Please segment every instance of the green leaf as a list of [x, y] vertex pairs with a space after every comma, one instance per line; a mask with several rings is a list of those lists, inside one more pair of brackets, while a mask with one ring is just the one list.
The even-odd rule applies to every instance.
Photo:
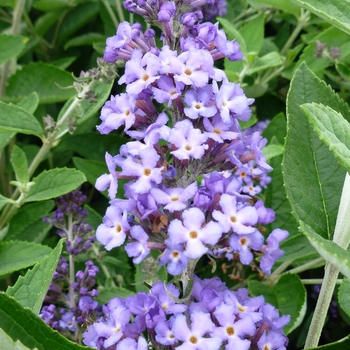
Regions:
[[28, 112], [32, 114], [35, 112], [39, 104], [39, 97], [37, 93], [36, 92], [32, 92], [29, 96], [25, 97], [22, 101], [19, 102], [18, 106], [22, 108]]
[[[300, 233], [296, 233], [290, 238], [285, 241], [281, 244], [281, 248], [285, 253], [283, 257], [278, 260], [279, 262], [292, 261], [290, 260], [302, 259], [303, 261], [308, 260], [313, 260], [319, 257], [318, 253], [311, 245], [305, 236]], [[322, 266], [322, 262], [320, 265]]]
[[0, 242], [0, 259], [1, 263], [0, 268], [0, 276], [5, 275], [10, 273], [33, 265], [40, 260], [50, 253], [53, 250], [50, 248], [39, 244], [26, 242], [16, 241], [9, 241], [5, 242]]
[[58, 151], [65, 151], [68, 149], [74, 151], [82, 157], [92, 160], [99, 161], [104, 161], [107, 149], [110, 154], [118, 154], [120, 147], [128, 141], [127, 138], [117, 135], [113, 134], [105, 135], [101, 138], [101, 134], [94, 132], [86, 132], [88, 133], [81, 134], [69, 135], [63, 139], [57, 148]]
[[12, 203], [13, 201], [9, 198], [5, 197], [0, 194], [0, 210], [8, 203]]
[[314, 350], [318, 349], [323, 350], [342, 350], [349, 349], [350, 347], [350, 335], [347, 336], [347, 337], [338, 341], [330, 343], [326, 345], [321, 346], [314, 348], [310, 348], [306, 350]]
[[350, 281], [347, 279], [343, 279], [341, 284], [338, 290], [338, 302], [343, 311], [350, 317]]
[[0, 34], [0, 65], [14, 58], [18, 57], [18, 56], [21, 52], [28, 41], [28, 38], [22, 36], [16, 35], [10, 35]]
[[11, 163], [16, 175], [16, 180], [23, 184], [25, 184], [29, 182], [28, 164], [26, 155], [20, 147], [16, 145], [13, 146], [11, 157]]
[[76, 93], [75, 89], [72, 87], [74, 80], [71, 74], [52, 65], [39, 62], [29, 64], [9, 78], [9, 83], [7, 89], [7, 93], [5, 97], [7, 101], [18, 102], [34, 91], [38, 93], [40, 104], [46, 104], [66, 101]]
[[349, 173], [350, 171], [350, 126], [343, 116], [329, 107], [323, 105], [321, 104], [309, 103], [301, 106], [319, 138], [328, 146], [330, 150], [338, 160], [340, 165], [346, 168]]
[[50, 28], [55, 24], [57, 23], [59, 19], [62, 15], [62, 13], [58, 11], [51, 11], [53, 12], [48, 12], [40, 16], [36, 21], [34, 25], [36, 34], [41, 37], [44, 37], [45, 34], [48, 30]]
[[258, 54], [262, 46], [264, 38], [264, 25], [265, 17], [263, 13], [262, 13], [251, 20], [238, 30], [243, 38], [247, 46], [247, 52], [254, 52]]
[[68, 37], [72, 35], [78, 30], [88, 23], [92, 23], [93, 19], [98, 15], [99, 11], [99, 6], [98, 2], [85, 2], [85, 3], [75, 8], [66, 15], [63, 20], [58, 35], [58, 45], [62, 44], [66, 42]]
[[127, 298], [127, 297], [135, 295], [135, 293], [124, 288], [115, 287], [112, 287], [108, 288], [104, 288], [99, 290], [99, 293], [97, 298], [96, 299], [99, 303], [103, 304], [107, 304], [111, 299], [116, 297], [121, 298]]
[[282, 0], [284, 1], [278, 0], [247, 0], [248, 3], [258, 8], [264, 8], [267, 6], [276, 8], [284, 12], [293, 14], [294, 16], [298, 17], [300, 11], [299, 7], [295, 4], [294, 4], [292, 0]]
[[257, 58], [249, 68], [246, 74], [249, 75], [271, 67], [276, 67], [282, 65], [283, 61], [282, 57], [276, 52], [274, 51], [267, 54], [262, 57]]
[[[291, 214], [291, 208], [286, 196], [285, 189], [283, 185], [283, 179], [281, 166], [282, 160], [282, 156], [278, 156], [269, 160], [269, 164], [273, 167], [273, 171], [268, 174], [271, 176], [272, 180], [265, 192], [265, 203], [266, 207], [271, 208], [275, 211], [276, 216], [276, 220], [269, 225], [268, 228], [270, 232], [276, 228], [281, 228], [287, 230], [291, 234], [290, 239], [294, 234], [298, 234], [298, 226], [296, 221]], [[274, 138], [278, 140], [279, 144], [284, 144], [284, 142], [286, 131], [286, 119], [284, 113], [279, 113], [270, 122], [263, 132], [263, 137], [267, 138], [270, 142]]]
[[350, 279], [350, 253], [347, 251], [341, 248], [335, 243], [329, 240], [322, 238], [319, 234], [314, 231], [312, 227], [301, 221], [300, 224], [300, 229], [302, 233], [304, 233], [314, 247], [322, 257], [336, 267], [346, 278]]
[[33, 349], [30, 349], [22, 344], [21, 342], [17, 341], [14, 342], [0, 327], [0, 349], [13, 350], [37, 350], [37, 348]]
[[276, 297], [272, 287], [269, 286], [259, 281], [254, 280], [250, 280], [248, 283], [248, 288], [251, 295], [253, 297], [263, 296], [265, 300], [265, 302], [270, 304], [278, 308], [278, 305]]
[[333, 234], [345, 175], [345, 169], [341, 168], [333, 155], [315, 133], [300, 106], [306, 103], [324, 103], [343, 115], [346, 119], [350, 120], [349, 108], [330, 87], [320, 80], [309, 70], [305, 64], [301, 64], [294, 74], [287, 100], [287, 133], [283, 163], [283, 172], [286, 191], [295, 217], [298, 221], [303, 221], [310, 226], [323, 237], [331, 238]]
[[83, 173], [75, 169], [65, 168], [58, 168], [50, 170], [45, 170], [31, 181], [36, 182], [31, 188], [26, 198], [26, 202], [37, 201], [45, 200], [58, 197], [65, 194], [77, 189], [80, 185], [86, 181], [86, 179]]
[[43, 217], [47, 216], [54, 207], [54, 201], [50, 200], [48, 201], [44, 201], [27, 204], [21, 207], [15, 215], [11, 221], [11, 224], [7, 233], [5, 240], [12, 240], [33, 241], [37, 242], [42, 240], [43, 237], [50, 228], [51, 224], [43, 221]]
[[94, 186], [98, 177], [107, 172], [106, 164], [98, 161], [73, 157], [73, 162], [75, 167], [83, 173], [84, 173], [86, 177], [88, 182]]
[[335, 67], [340, 76], [346, 81], [350, 81], [350, 69], [348, 65], [341, 63], [337, 63]]
[[33, 2], [33, 7], [36, 9], [44, 12], [49, 11], [57, 11], [71, 8], [77, 5], [77, 1], [65, 0], [37, 0]]
[[279, 312], [283, 315], [290, 315], [291, 319], [289, 324], [284, 327], [284, 331], [287, 335], [299, 326], [305, 317], [307, 300], [307, 294], [305, 288], [300, 280], [299, 276], [294, 274], [286, 274], [281, 277], [276, 284], [273, 289], [277, 300]]
[[263, 148], [263, 153], [266, 159], [269, 160], [273, 158], [283, 154], [284, 150], [284, 147], [280, 145], [268, 145]]
[[13, 298], [4, 293], [0, 293], [0, 328], [11, 337], [13, 341], [19, 340], [21, 343], [31, 349], [35, 347], [39, 350], [88, 350], [92, 348], [81, 346], [72, 342], [50, 327], [38, 316], [34, 314], [31, 310], [23, 308], [22, 305]]
[[330, 23], [334, 26], [349, 34], [350, 34], [350, 10], [348, 1], [330, 0], [293, 0], [298, 4], [303, 7]]
[[21, 107], [5, 103], [0, 101], [0, 114], [2, 117], [0, 123], [0, 130], [2, 129], [8, 131], [10, 131], [32, 135], [35, 135], [43, 139], [43, 131], [39, 123], [36, 118]]
[[106, 40], [105, 36], [99, 33], [90, 32], [90, 33], [83, 34], [77, 37], [71, 39], [64, 45], [64, 49], [66, 50], [71, 47], [84, 46], [89, 46], [96, 42], [104, 42], [104, 44]]
[[13, 287], [7, 287], [6, 294], [13, 297], [23, 305], [33, 311], [34, 313], [39, 314], [45, 297], [48, 291], [54, 273], [60, 257], [64, 240], [61, 239], [54, 250], [48, 255], [37, 263], [35, 265], [33, 269], [28, 271], [24, 276], [20, 276]]

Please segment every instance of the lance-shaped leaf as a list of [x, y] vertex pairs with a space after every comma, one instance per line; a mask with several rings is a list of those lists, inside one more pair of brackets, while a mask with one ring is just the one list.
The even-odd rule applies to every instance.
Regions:
[[347, 279], [343, 279], [341, 284], [338, 290], [338, 302], [343, 311], [350, 317], [350, 297], [349, 299], [350, 293], [350, 281]]
[[63, 168], [56, 168], [48, 171], [44, 171], [32, 180], [35, 184], [31, 188], [26, 198], [26, 202], [45, 200], [58, 197], [65, 194], [77, 189], [80, 185], [86, 181], [85, 175], [81, 172], [75, 169]]
[[306, 236], [314, 247], [322, 257], [333, 265], [345, 276], [350, 280], [350, 253], [340, 247], [335, 243], [329, 240], [323, 238], [314, 231], [312, 227], [303, 222], [300, 222], [300, 229]]
[[0, 130], [2, 129], [8, 131], [39, 136], [37, 137], [43, 138], [44, 134], [42, 129], [39, 123], [35, 117], [22, 108], [18, 106], [13, 105], [4, 103], [0, 101], [0, 113], [1, 117], [0, 122]]
[[0, 34], [0, 65], [12, 59], [17, 57], [21, 52], [25, 45], [28, 41], [29, 39], [22, 36], [16, 35], [17, 36], [11, 35]]
[[348, 1], [330, 0], [293, 0], [301, 6], [307, 9], [323, 19], [347, 33], [350, 34], [350, 10]]
[[33, 269], [28, 271], [24, 276], [20, 276], [14, 286], [7, 288], [6, 295], [12, 296], [24, 306], [32, 310], [34, 313], [39, 314], [44, 299], [47, 293], [61, 253], [63, 244], [63, 239], [61, 239], [55, 249], [48, 255], [37, 263], [35, 265]]
[[39, 104], [39, 97], [38, 95], [35, 91], [33, 92], [22, 100], [18, 105], [20, 107], [31, 113], [34, 113], [36, 110]]
[[27, 64], [22, 70], [17, 71], [14, 75], [9, 78], [9, 82], [6, 93], [5, 100], [17, 103], [34, 91], [38, 94], [40, 103], [43, 104], [66, 101], [72, 96], [76, 94], [76, 90], [72, 87], [74, 80], [71, 74], [52, 65], [39, 62]]
[[51, 253], [52, 249], [46, 246], [39, 244], [27, 242], [15, 241], [10, 241], [6, 242], [1, 242], [0, 245], [0, 276], [5, 275], [18, 270], [34, 265], [38, 261], [42, 259], [47, 255]]
[[9, 198], [5, 197], [0, 194], [0, 211], [7, 203], [11, 203], [14, 201]]
[[350, 335], [347, 336], [347, 337], [335, 342], [329, 343], [330, 344], [320, 346], [316, 348], [310, 348], [306, 350], [342, 350], [349, 349], [350, 347]]
[[16, 175], [16, 180], [23, 184], [25, 184], [29, 182], [28, 164], [26, 155], [20, 147], [16, 145], [14, 145], [11, 156], [11, 163]]
[[335, 111], [331, 108], [321, 104], [309, 103], [301, 106], [302, 109], [312, 125], [316, 133], [323, 142], [328, 146], [330, 150], [338, 160], [340, 165], [346, 168], [349, 173], [350, 171], [350, 125], [341, 114]]
[[319, 138], [310, 124], [300, 106], [306, 103], [322, 103], [329, 106], [349, 120], [350, 116], [349, 108], [331, 88], [321, 81], [309, 70], [305, 64], [301, 64], [294, 74], [287, 100], [287, 133], [283, 163], [283, 173], [286, 192], [292, 208], [292, 212], [298, 221], [302, 221], [309, 225], [319, 234], [323, 237], [330, 239], [334, 232], [340, 197], [345, 176], [345, 169], [340, 167], [337, 160], [327, 147]]
[[24, 307], [12, 297], [0, 292], [0, 328], [15, 341], [19, 340], [22, 344], [31, 349], [36, 347], [40, 350], [88, 350], [92, 348], [81, 346], [72, 342], [50, 327], [38, 316], [36, 315], [30, 310]]
[[10, 336], [8, 336], [0, 327], [0, 349], [13, 350], [37, 350], [37, 348], [33, 349], [30, 349], [22, 344], [21, 342], [17, 341], [13, 341]]

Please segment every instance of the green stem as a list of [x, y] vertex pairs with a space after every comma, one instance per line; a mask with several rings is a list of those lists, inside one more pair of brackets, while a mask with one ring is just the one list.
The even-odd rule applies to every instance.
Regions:
[[312, 261], [297, 267], [287, 271], [284, 274], [290, 273], [297, 274], [308, 270], [317, 266], [325, 260], [321, 257]]
[[[108, 1], [109, 0], [102, 0], [102, 2], [107, 10], [108, 14], [109, 12], [109, 16], [110, 16], [115, 27], [117, 28], [119, 23]], [[118, 0], [117, 1], [118, 3]]]
[[285, 55], [290, 48], [297, 37], [300, 33], [301, 31], [308, 22], [309, 20], [309, 15], [310, 15], [309, 11], [302, 9], [301, 8], [301, 12], [299, 20], [297, 25], [289, 38], [285, 44], [281, 51], [281, 55]]
[[269, 277], [269, 279], [274, 279], [279, 278], [280, 274], [284, 272], [293, 262], [293, 260], [289, 261], [287, 261], [281, 264]]
[[305, 349], [317, 347], [321, 334], [327, 314], [328, 310], [336, 283], [339, 272], [338, 269], [329, 263], [326, 263], [325, 274], [319, 296], [307, 336], [305, 344]]
[[[317, 346], [320, 338], [322, 330], [329, 307], [336, 283], [339, 271], [336, 267], [327, 262], [325, 270], [325, 274], [320, 293], [309, 329], [305, 345], [305, 348], [311, 348]], [[338, 212], [335, 229], [333, 237], [333, 242], [337, 244], [342, 248], [346, 250], [350, 242], [350, 219], [349, 215], [350, 205], [350, 175], [346, 173], [341, 197]]]
[[126, 21], [125, 20], [125, 19], [122, 6], [121, 7], [121, 2], [120, 0], [116, 0], [116, 5], [117, 11], [119, 18], [120, 22]]
[[[305, 285], [316, 285], [321, 284], [323, 283], [323, 279], [301, 279], [301, 282]], [[341, 279], [337, 279], [335, 283], [337, 284], [341, 284], [343, 280]]]

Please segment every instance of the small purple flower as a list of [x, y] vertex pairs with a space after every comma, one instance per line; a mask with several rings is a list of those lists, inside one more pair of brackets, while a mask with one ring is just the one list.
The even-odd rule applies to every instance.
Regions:
[[258, 250], [262, 247], [264, 240], [263, 236], [261, 234], [258, 230], [255, 230], [252, 234], [238, 235], [231, 235], [229, 239], [229, 244], [231, 249], [235, 252], [239, 252], [240, 258], [241, 263], [247, 265], [251, 263], [253, 259], [253, 255], [250, 249]]
[[264, 254], [260, 261], [260, 267], [265, 274], [271, 274], [271, 269], [276, 260], [280, 258], [284, 255], [284, 251], [279, 248], [279, 243], [288, 238], [289, 234], [286, 230], [276, 229], [271, 232], [271, 233], [267, 239], [267, 245], [262, 248]]
[[169, 140], [177, 149], [171, 152], [175, 157], [181, 160], [193, 158], [196, 159], [200, 159], [203, 155], [206, 149], [208, 149], [208, 145], [203, 143], [207, 140], [207, 135], [203, 134], [200, 129], [194, 129], [192, 123], [188, 120], [184, 120], [177, 123], [170, 133]]
[[194, 196], [197, 190], [197, 185], [195, 182], [185, 188], [170, 188], [163, 191], [157, 188], [152, 188], [150, 191], [151, 194], [158, 204], [159, 203], [165, 205], [164, 209], [171, 211], [169, 212], [179, 211], [184, 209], [188, 206], [185, 203]]
[[130, 230], [130, 227], [127, 218], [127, 212], [120, 209], [114, 206], [111, 206], [107, 208], [106, 214], [103, 219], [103, 224], [99, 225], [96, 231], [96, 237], [99, 242], [104, 245], [107, 250], [110, 250], [123, 244], [125, 240], [126, 236], [126, 232]]
[[123, 170], [119, 175], [126, 176], [137, 176], [138, 178], [135, 183], [130, 186], [132, 190], [138, 193], [145, 193], [149, 191], [152, 186], [152, 182], [159, 184], [162, 180], [162, 174], [163, 166], [158, 168], [156, 167], [158, 161], [160, 157], [154, 149], [150, 147], [144, 149], [139, 151], [140, 156], [142, 160], [142, 164], [139, 160], [135, 160], [131, 156], [124, 160], [122, 166]]
[[67, 329], [72, 332], [75, 332], [76, 328], [76, 322], [75, 317], [73, 312], [68, 312], [64, 314], [59, 322], [59, 325], [61, 329]]
[[174, 2], [171, 2], [167, 1], [162, 4], [158, 13], [158, 21], [161, 22], [169, 22], [174, 15], [176, 10], [176, 6]]
[[105, 338], [104, 345], [105, 349], [113, 345], [117, 344], [122, 337], [123, 336], [126, 325], [129, 324], [131, 314], [129, 310], [123, 306], [117, 306], [109, 315], [105, 321], [95, 323], [89, 327], [94, 327], [95, 331], [99, 337]]
[[185, 255], [191, 259], [195, 259], [200, 257], [206, 253], [208, 249], [203, 243], [211, 245], [215, 245], [221, 237], [222, 231], [221, 225], [213, 221], [205, 223], [205, 217], [202, 211], [197, 208], [191, 208], [182, 212], [183, 223], [178, 219], [172, 220], [167, 231], [170, 239], [173, 244], [184, 243], [186, 244]]
[[159, 260], [159, 264], [163, 265], [167, 264], [167, 272], [173, 275], [177, 275], [181, 273], [187, 265], [188, 257], [184, 253], [183, 244], [172, 244], [170, 240], [164, 240], [167, 247], [164, 252], [160, 255]]
[[217, 106], [220, 111], [221, 119], [227, 124], [232, 125], [232, 117], [243, 120], [247, 120], [251, 117], [251, 112], [248, 106], [253, 103], [254, 99], [248, 99], [239, 85], [237, 84], [227, 82], [223, 82], [219, 90], [216, 82], [214, 80], [213, 85], [213, 89], [216, 96], [216, 102]]
[[183, 343], [175, 349], [182, 350], [219, 349], [222, 342], [221, 338], [215, 337], [205, 337], [206, 335], [211, 333], [215, 328], [215, 325], [210, 318], [210, 314], [201, 312], [196, 312], [191, 314], [191, 324], [190, 329], [187, 325], [186, 319], [185, 315], [181, 314], [177, 315], [174, 321], [173, 325], [172, 330], [176, 338], [177, 339], [183, 342]]
[[101, 175], [96, 181], [95, 187], [100, 191], [105, 191], [108, 187], [108, 194], [110, 198], [110, 199], [114, 199], [116, 196], [117, 191], [118, 187], [118, 180], [116, 174], [116, 166], [113, 160], [113, 157], [107, 152], [106, 151], [105, 158], [108, 169], [110, 173]]
[[137, 343], [136, 340], [132, 338], [126, 338], [121, 341], [117, 344], [116, 350], [148, 350], [148, 348], [147, 341], [141, 335], [138, 339]]
[[250, 206], [246, 206], [240, 209], [237, 203], [236, 197], [226, 194], [222, 194], [220, 201], [220, 204], [222, 211], [214, 210], [213, 213], [213, 217], [222, 225], [224, 232], [228, 232], [231, 228], [234, 233], [241, 234], [247, 234], [251, 233], [255, 231], [254, 225], [258, 222], [258, 214], [255, 208]]
[[148, 237], [148, 236], [145, 232], [141, 226], [136, 225], [131, 228], [130, 233], [132, 238], [133, 238], [138, 242], [133, 242], [126, 245], [125, 249], [129, 257], [134, 257], [133, 262], [136, 264], [140, 263], [150, 252], [150, 250], [147, 245]]
[[274, 350], [286, 350], [285, 343], [285, 338], [282, 334], [272, 331], [267, 332], [269, 333], [264, 332], [257, 344], [259, 350], [265, 350], [269, 349]]
[[227, 341], [226, 349], [232, 349], [249, 350], [251, 342], [244, 337], [254, 335], [256, 328], [255, 324], [250, 316], [248, 315], [243, 318], [239, 320], [236, 320], [237, 309], [235, 305], [229, 305], [222, 303], [215, 309], [214, 315], [221, 327], [215, 328], [211, 335], [221, 338], [223, 341]]
[[211, 86], [207, 85], [206, 87], [200, 88], [196, 91], [190, 89], [186, 94], [184, 100], [188, 107], [184, 108], [185, 115], [191, 119], [196, 119], [200, 116], [206, 117], [212, 117], [217, 113], [217, 109], [214, 103], [213, 104], [209, 104], [213, 95]]

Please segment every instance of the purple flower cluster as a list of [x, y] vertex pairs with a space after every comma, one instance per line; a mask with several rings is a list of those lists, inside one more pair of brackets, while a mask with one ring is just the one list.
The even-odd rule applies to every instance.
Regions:
[[59, 229], [57, 232], [61, 237], [68, 238], [66, 242], [67, 250], [69, 254], [77, 255], [86, 251], [90, 248], [92, 244], [95, 240], [92, 234], [92, 227], [83, 220], [89, 213], [81, 206], [86, 202], [87, 198], [80, 190], [76, 190], [55, 199], [55, 203], [57, 207], [50, 219], [48, 216], [43, 218], [44, 221], [49, 223]]
[[[259, 230], [259, 226], [271, 223], [274, 219], [274, 213], [254, 198], [269, 181], [266, 172], [271, 170], [261, 151], [266, 143], [259, 131], [243, 135], [238, 121], [250, 119], [252, 99], [247, 98], [239, 85], [229, 82], [224, 72], [214, 67], [214, 60], [224, 57], [234, 60], [242, 58], [238, 43], [227, 40], [224, 32], [216, 24], [195, 22], [191, 24], [179, 23], [181, 36], [176, 38], [174, 29], [163, 33], [164, 46], [159, 50], [148, 34], [143, 34], [139, 23], [130, 26], [126, 21], [119, 25], [116, 36], [108, 39], [104, 58], [111, 63], [117, 59], [126, 59], [125, 71], [119, 80], [119, 84], [127, 84], [126, 92], [112, 97], [103, 107], [101, 113], [102, 123], [96, 128], [104, 135], [122, 127], [129, 136], [136, 139], [122, 146], [119, 155], [113, 156], [107, 153], [105, 158], [110, 173], [102, 175], [96, 182], [96, 188], [102, 191], [107, 189], [111, 200], [102, 224], [97, 228], [96, 238], [108, 250], [123, 244], [128, 236], [131, 242], [126, 245], [126, 251], [136, 264], [141, 262], [153, 248], [164, 252], [158, 262], [167, 265], [168, 272], [175, 275], [181, 273], [186, 266], [189, 259], [198, 259], [205, 254], [218, 256], [221, 252], [239, 254], [242, 264], [250, 264], [254, 259], [251, 250], [270, 255], [271, 259], [263, 259], [262, 272], [269, 273], [278, 254], [273, 254], [264, 248], [264, 237]], [[170, 6], [169, 19], [160, 22], [174, 28], [174, 19], [181, 17], [175, 3], [152, 1], [153, 11], [159, 6]], [[131, 180], [124, 186], [126, 200], [115, 198], [120, 178]], [[138, 2], [137, 8], [150, 9], [148, 1]], [[282, 241], [288, 234], [284, 233], [275, 233]]]
[[71, 296], [64, 291], [68, 289], [69, 282], [68, 273], [69, 266], [66, 259], [61, 257], [57, 267], [47, 295], [44, 300], [46, 305], [43, 307], [39, 316], [49, 325], [53, 328], [61, 332], [69, 331], [74, 333], [75, 331], [89, 320], [89, 315], [95, 315], [101, 311], [96, 300], [92, 299], [98, 295], [98, 291], [93, 288], [96, 283], [95, 278], [99, 270], [90, 260], [85, 263], [86, 267], [84, 271], [78, 271], [76, 274], [76, 282], [73, 283], [73, 289], [75, 302], [73, 303], [77, 306], [72, 306]]
[[278, 310], [269, 304], [265, 303], [263, 297], [252, 298], [248, 296], [248, 291], [242, 288], [237, 291], [231, 291], [217, 278], [202, 280], [196, 277], [193, 288], [191, 301], [183, 304], [179, 298], [179, 290], [172, 284], [165, 285], [161, 281], [154, 284], [149, 294], [142, 292], [124, 299], [115, 298], [109, 301], [108, 305], [103, 307], [104, 315], [95, 323], [88, 327], [88, 331], [84, 335], [84, 344], [99, 349], [114, 349], [119, 350], [128, 349], [148, 350], [148, 344], [142, 333], [147, 332], [150, 341], [155, 349], [160, 343], [163, 349], [209, 349], [213, 350], [221, 348], [247, 350], [251, 348], [262, 350], [282, 350], [287, 348], [288, 340], [283, 333], [282, 328], [289, 322], [290, 316], [279, 316]]
[[[164, 285], [160, 282], [153, 285], [150, 294], [139, 293], [124, 300], [117, 298], [113, 299], [103, 308], [104, 316], [90, 326], [84, 336], [84, 344], [100, 349], [147, 349], [151, 343], [155, 349], [241, 349], [282, 350], [288, 345], [282, 329], [289, 321], [289, 316], [280, 316], [275, 308], [265, 303], [263, 297], [249, 298], [247, 290], [230, 291], [218, 278], [202, 281], [196, 277], [191, 295], [186, 294], [189, 279], [193, 276], [195, 264], [204, 254], [214, 257], [238, 258], [243, 265], [255, 264], [255, 257], [259, 257], [261, 271], [269, 275], [275, 261], [283, 255], [279, 243], [288, 237], [288, 232], [277, 229], [265, 238], [263, 225], [270, 224], [276, 218], [273, 210], [265, 207], [263, 201], [256, 197], [271, 179], [265, 174], [273, 169], [266, 163], [262, 150], [266, 143], [259, 130], [243, 133], [238, 122], [250, 119], [253, 99], [247, 98], [239, 85], [228, 81], [225, 72], [214, 67], [214, 61], [226, 57], [233, 62], [242, 58], [238, 43], [227, 39], [225, 33], [215, 24], [203, 21], [205, 8], [215, 7], [217, 12], [222, 5], [221, 1], [205, 0], [187, 1], [128, 0], [123, 3], [128, 11], [141, 15], [145, 20], [161, 29], [162, 48], [156, 46], [155, 31], [151, 28], [143, 32], [141, 25], [124, 22], [119, 25], [115, 36], [108, 38], [104, 58], [108, 62], [125, 61], [125, 71], [117, 83], [126, 85], [126, 90], [107, 101], [101, 111], [101, 123], [97, 128], [102, 135], [122, 128], [133, 140], [123, 145], [117, 155], [105, 154], [109, 172], [97, 178], [96, 188], [101, 191], [107, 190], [111, 201], [101, 224], [96, 230], [96, 239], [109, 250], [127, 243], [124, 249], [137, 265], [154, 249], [160, 251], [158, 259], [160, 265], [165, 265], [171, 275], [181, 275], [184, 301], [179, 300], [180, 292], [173, 284]], [[119, 179], [129, 180], [124, 186], [125, 199], [116, 198]]]

